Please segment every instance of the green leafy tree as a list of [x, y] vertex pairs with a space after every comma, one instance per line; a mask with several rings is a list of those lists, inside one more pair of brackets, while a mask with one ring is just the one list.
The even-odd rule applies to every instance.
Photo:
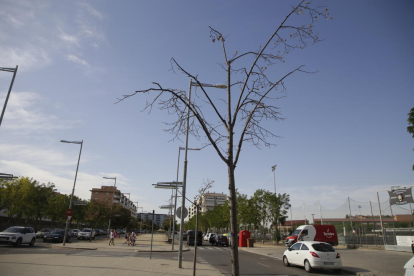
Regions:
[[97, 225], [103, 224], [108, 222], [110, 217], [110, 211], [111, 211], [109, 206], [110, 205], [105, 202], [98, 201], [92, 200], [88, 205], [86, 211], [86, 216], [85, 220], [89, 222], [92, 227], [92, 228], [96, 228], [96, 224]]

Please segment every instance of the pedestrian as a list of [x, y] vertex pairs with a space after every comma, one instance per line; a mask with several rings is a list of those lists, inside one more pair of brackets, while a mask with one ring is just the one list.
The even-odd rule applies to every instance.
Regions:
[[126, 232], [125, 235], [125, 243], [128, 243], [128, 232]]
[[131, 237], [131, 246], [135, 246], [135, 242], [136, 236], [135, 232], [132, 232]]
[[111, 230], [109, 236], [110, 240], [109, 243], [109, 247], [111, 244], [114, 245], [114, 232], [115, 231]]
[[414, 255], [414, 240], [412, 240], [411, 248]]

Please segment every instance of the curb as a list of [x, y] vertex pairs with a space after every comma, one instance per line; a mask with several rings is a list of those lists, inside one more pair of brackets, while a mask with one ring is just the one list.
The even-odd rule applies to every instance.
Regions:
[[73, 247], [69, 247], [57, 246], [50, 246], [53, 248], [58, 249], [62, 249], [77, 250], [97, 250], [97, 248], [87, 248], [75, 247], [77, 248]]

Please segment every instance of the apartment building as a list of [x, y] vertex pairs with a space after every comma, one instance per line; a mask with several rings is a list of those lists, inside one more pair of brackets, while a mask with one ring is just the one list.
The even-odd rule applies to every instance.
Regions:
[[[154, 223], [160, 227], [158, 228], [162, 228], [162, 225], [165, 219], [170, 217], [169, 215], [165, 214], [154, 214], [154, 222]], [[141, 218], [143, 221], [147, 220], [151, 220], [153, 219], [152, 215], [153, 215], [152, 213], [138, 213], [137, 216]]]
[[129, 193], [122, 193], [120, 190], [113, 186], [101, 186], [101, 188], [93, 188], [91, 191], [91, 201], [96, 201], [107, 202], [110, 206], [112, 203], [110, 202], [113, 202], [113, 204], [119, 204], [123, 207], [129, 209], [134, 216], [136, 216], [137, 212], [137, 206], [135, 206], [133, 202], [129, 199]]
[[[204, 193], [201, 199], [202, 203], [199, 212], [205, 213], [209, 210], [213, 210], [216, 205], [223, 205], [227, 199], [227, 195], [223, 193]], [[189, 219], [196, 215], [196, 207], [194, 204], [189, 207]]]

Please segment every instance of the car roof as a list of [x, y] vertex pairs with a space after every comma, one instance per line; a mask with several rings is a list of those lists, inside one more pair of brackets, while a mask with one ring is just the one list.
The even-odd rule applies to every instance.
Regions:
[[331, 245], [329, 243], [318, 241], [299, 241], [296, 243], [308, 244], [306, 245], [319, 244], [327, 244]]

